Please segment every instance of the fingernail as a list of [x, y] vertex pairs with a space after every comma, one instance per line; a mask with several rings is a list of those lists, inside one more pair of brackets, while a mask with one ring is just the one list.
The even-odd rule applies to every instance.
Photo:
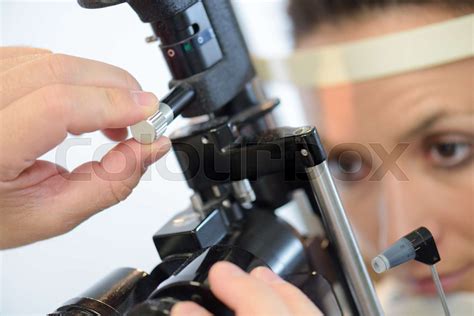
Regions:
[[283, 282], [283, 279], [268, 268], [264, 267], [257, 267], [252, 271], [252, 275], [261, 280], [267, 283], [274, 283]]
[[158, 99], [154, 94], [150, 92], [138, 91], [131, 91], [131, 94], [132, 98], [137, 105], [144, 106], [154, 106], [158, 105]]

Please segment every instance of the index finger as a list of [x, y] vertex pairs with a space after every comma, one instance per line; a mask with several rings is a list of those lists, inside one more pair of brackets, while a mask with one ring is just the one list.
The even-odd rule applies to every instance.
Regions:
[[123, 69], [102, 62], [61, 54], [47, 54], [42, 57], [36, 59], [30, 62], [22, 64], [12, 69], [8, 70], [0, 75], [0, 95], [2, 96], [0, 108], [5, 107], [16, 100], [34, 91], [50, 85], [61, 84], [116, 88], [120, 88], [132, 90], [142, 90], [136, 79]]
[[43, 54], [50, 53], [50, 51], [46, 49], [36, 48], [32, 47], [14, 46], [9, 46], [7, 47], [1, 47], [0, 50], [0, 59], [4, 59], [8, 58], [24, 56], [29, 55]]
[[271, 286], [274, 291], [278, 294], [288, 307], [291, 315], [308, 315], [321, 316], [322, 314], [309, 298], [299, 289], [290, 283], [286, 282], [268, 268], [264, 267], [256, 267], [251, 273], [251, 275]]
[[215, 296], [239, 315], [289, 315], [289, 311], [281, 301], [280, 297], [273, 291], [271, 287], [244, 272], [234, 265], [228, 262], [217, 262], [211, 269], [209, 273], [210, 287]]
[[2, 154], [0, 158], [0, 179], [7, 180], [15, 179], [22, 171], [32, 165], [36, 159], [59, 144], [66, 137], [67, 133], [80, 134], [107, 128], [119, 128], [132, 125], [155, 113], [158, 107], [158, 99], [152, 93], [119, 89], [75, 86], [58, 86], [51, 90], [52, 85], [49, 89], [43, 88], [18, 100], [0, 111], [0, 150]]
[[22, 64], [44, 56], [52, 52], [48, 50], [28, 47], [0, 47], [0, 73], [6, 72], [8, 70]]

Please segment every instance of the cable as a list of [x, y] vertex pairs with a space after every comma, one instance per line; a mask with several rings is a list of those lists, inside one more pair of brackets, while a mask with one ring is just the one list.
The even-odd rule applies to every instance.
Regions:
[[437, 291], [438, 295], [440, 299], [446, 316], [450, 316], [450, 312], [447, 303], [446, 295], [445, 295], [437, 270], [434, 264], [430, 266], [430, 267], [432, 274], [433, 280], [435, 284]]

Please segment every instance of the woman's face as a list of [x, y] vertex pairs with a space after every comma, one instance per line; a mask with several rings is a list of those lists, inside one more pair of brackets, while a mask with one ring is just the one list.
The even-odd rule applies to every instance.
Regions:
[[[365, 255], [370, 258], [404, 235], [421, 226], [425, 226], [434, 234], [442, 260], [437, 267], [446, 291], [474, 291], [474, 165], [473, 160], [474, 118], [474, 58], [437, 67], [362, 83], [344, 85], [303, 93], [309, 112], [314, 119], [330, 157], [330, 163], [348, 213], [358, 236]], [[327, 25], [300, 41], [301, 48], [306, 48], [399, 31], [450, 18], [453, 16], [441, 10], [409, 7], [374, 14], [334, 26]], [[421, 263], [412, 262], [394, 269], [391, 273], [396, 275], [415, 292], [427, 294], [435, 293], [429, 269]]]

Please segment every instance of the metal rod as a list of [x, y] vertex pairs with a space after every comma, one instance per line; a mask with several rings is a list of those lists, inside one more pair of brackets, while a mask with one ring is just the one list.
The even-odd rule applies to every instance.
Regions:
[[447, 304], [447, 300], [444, 291], [436, 268], [434, 264], [430, 266], [433, 279], [434, 282], [440, 299], [443, 307], [444, 312], [446, 316], [450, 316], [450, 312]]
[[322, 215], [325, 219], [342, 263], [342, 267], [345, 274], [355, 302], [359, 311], [360, 315], [369, 316], [378, 316], [384, 314], [365, 265], [358, 245], [347, 217], [333, 180], [326, 161], [322, 163], [306, 169], [312, 188], [314, 194], [321, 210]]

